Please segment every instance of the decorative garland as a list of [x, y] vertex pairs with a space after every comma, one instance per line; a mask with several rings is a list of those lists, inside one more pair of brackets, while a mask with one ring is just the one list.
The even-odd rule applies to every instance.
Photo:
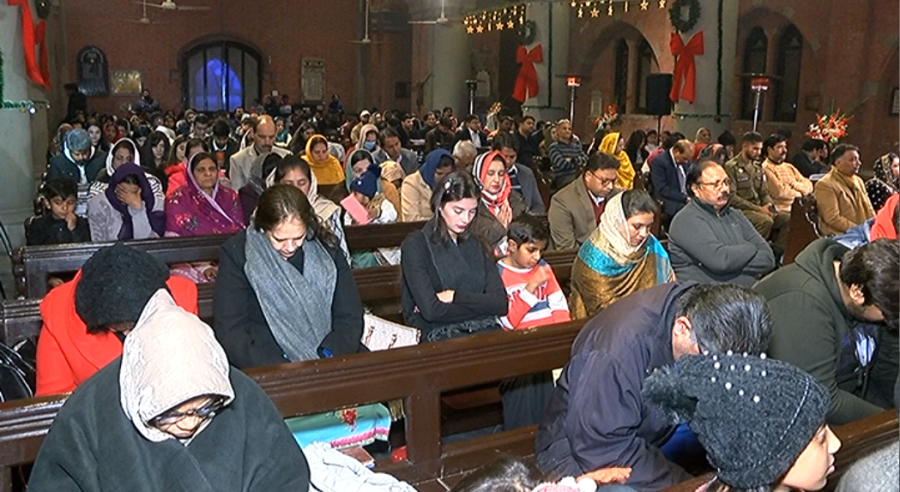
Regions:
[[518, 29], [518, 33], [521, 39], [521, 44], [526, 46], [532, 44], [536, 36], [537, 30], [537, 25], [535, 21], [528, 18], [525, 22], [520, 25]]
[[5, 81], [4, 64], [2, 52], [0, 50], [0, 109], [8, 110], [17, 109], [21, 112], [27, 112], [34, 114], [37, 108], [49, 108], [50, 106], [48, 101], [37, 100], [9, 101], [4, 98], [4, 79]]
[[[693, 29], [701, 15], [701, 8], [699, 0], [675, 0], [669, 8], [669, 15], [670, 21], [675, 31], [679, 33], [684, 33]], [[681, 15], [682, 10], [685, 6], [689, 7], [689, 15], [687, 20], [683, 19]]]

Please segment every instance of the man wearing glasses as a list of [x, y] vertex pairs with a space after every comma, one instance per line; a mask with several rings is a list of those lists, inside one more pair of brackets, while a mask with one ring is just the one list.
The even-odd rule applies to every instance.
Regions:
[[576, 179], [554, 194], [551, 200], [548, 216], [553, 248], [558, 250], [579, 248], [598, 225], [607, 202], [614, 192], [614, 183], [616, 182], [619, 163], [615, 157], [604, 153], [596, 153], [590, 157], [581, 177]]
[[695, 280], [699, 282], [730, 282], [749, 286], [775, 268], [774, 254], [766, 241], [762, 238], [742, 212], [729, 206], [731, 182], [723, 167], [716, 161], [702, 161], [693, 167], [686, 177], [688, 189], [692, 198], [673, 219], [669, 233], [669, 249], [672, 265], [679, 280]]

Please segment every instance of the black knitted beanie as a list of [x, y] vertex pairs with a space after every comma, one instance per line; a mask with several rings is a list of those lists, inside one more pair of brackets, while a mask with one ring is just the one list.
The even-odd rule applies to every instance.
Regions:
[[828, 393], [812, 376], [790, 364], [760, 356], [729, 354], [721, 355], [692, 355], [681, 358], [672, 367], [657, 371], [648, 377], [643, 388], [643, 395], [646, 400], [660, 406], [677, 421], [688, 422], [692, 431], [696, 433], [721, 481], [733, 487], [750, 488], [774, 484], [792, 465], [824, 422], [831, 401]]
[[147, 253], [133, 249], [120, 243], [100, 249], [82, 266], [82, 274], [75, 291], [75, 303], [76, 311], [91, 331], [96, 331], [111, 323], [136, 322], [151, 296], [158, 290], [165, 287], [170, 272], [165, 265]]

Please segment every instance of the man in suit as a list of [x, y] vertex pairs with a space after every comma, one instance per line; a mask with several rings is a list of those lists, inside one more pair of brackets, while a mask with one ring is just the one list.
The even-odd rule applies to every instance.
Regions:
[[420, 167], [415, 152], [402, 147], [400, 135], [394, 128], [389, 126], [380, 132], [379, 136], [381, 149], [375, 152], [374, 156], [375, 162], [393, 161], [400, 165], [406, 175], [412, 174]]
[[232, 156], [230, 160], [229, 177], [232, 189], [237, 190], [249, 182], [251, 167], [257, 158], [273, 152], [282, 156], [291, 155], [289, 150], [274, 146], [276, 132], [274, 120], [268, 115], [262, 115], [256, 120], [252, 135], [254, 145], [250, 145]]
[[528, 211], [534, 214], [544, 214], [545, 206], [539, 191], [534, 173], [527, 165], [517, 163], [518, 151], [518, 146], [514, 136], [507, 132], [501, 132], [496, 134], [492, 141], [491, 149], [500, 152], [506, 163], [508, 175], [512, 184], [513, 191], [517, 192], [524, 198]]
[[577, 178], [563, 188], [552, 197], [548, 215], [553, 248], [557, 250], [578, 248], [587, 240], [598, 224], [607, 202], [613, 192], [619, 166], [619, 161], [614, 157], [605, 153], [596, 153], [590, 157], [581, 177]]
[[818, 139], [808, 139], [803, 144], [800, 151], [794, 155], [790, 162], [804, 177], [808, 178], [813, 175], [828, 173], [828, 166], [826, 162], [828, 158], [828, 144], [824, 140]]
[[465, 140], [469, 140], [474, 144], [476, 148], [481, 149], [487, 147], [487, 136], [481, 129], [481, 123], [477, 115], [471, 114], [465, 118], [464, 123], [457, 132], [455, 138], [455, 142]]
[[857, 175], [861, 164], [857, 146], [846, 144], [838, 144], [831, 155], [832, 168], [822, 179], [816, 182], [814, 190], [819, 215], [818, 220], [821, 235], [832, 235], [843, 234], [849, 229], [862, 223], [874, 216], [875, 212], [868, 197], [862, 179]]
[[673, 133], [664, 143], [662, 152], [653, 158], [650, 163], [650, 192], [653, 197], [662, 202], [662, 211], [664, 215], [663, 224], [667, 225], [679, 210], [689, 202], [686, 185], [686, 177], [693, 152], [693, 144], [680, 133]]

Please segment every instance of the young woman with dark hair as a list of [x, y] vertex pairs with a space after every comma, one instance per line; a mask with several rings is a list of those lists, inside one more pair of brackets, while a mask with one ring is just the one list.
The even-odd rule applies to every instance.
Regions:
[[230, 363], [240, 369], [354, 353], [360, 350], [363, 324], [361, 301], [349, 267], [333, 236], [321, 222], [303, 192], [294, 186], [277, 184], [266, 189], [260, 197], [251, 225], [226, 242], [222, 248], [213, 304], [216, 336], [224, 348]]

